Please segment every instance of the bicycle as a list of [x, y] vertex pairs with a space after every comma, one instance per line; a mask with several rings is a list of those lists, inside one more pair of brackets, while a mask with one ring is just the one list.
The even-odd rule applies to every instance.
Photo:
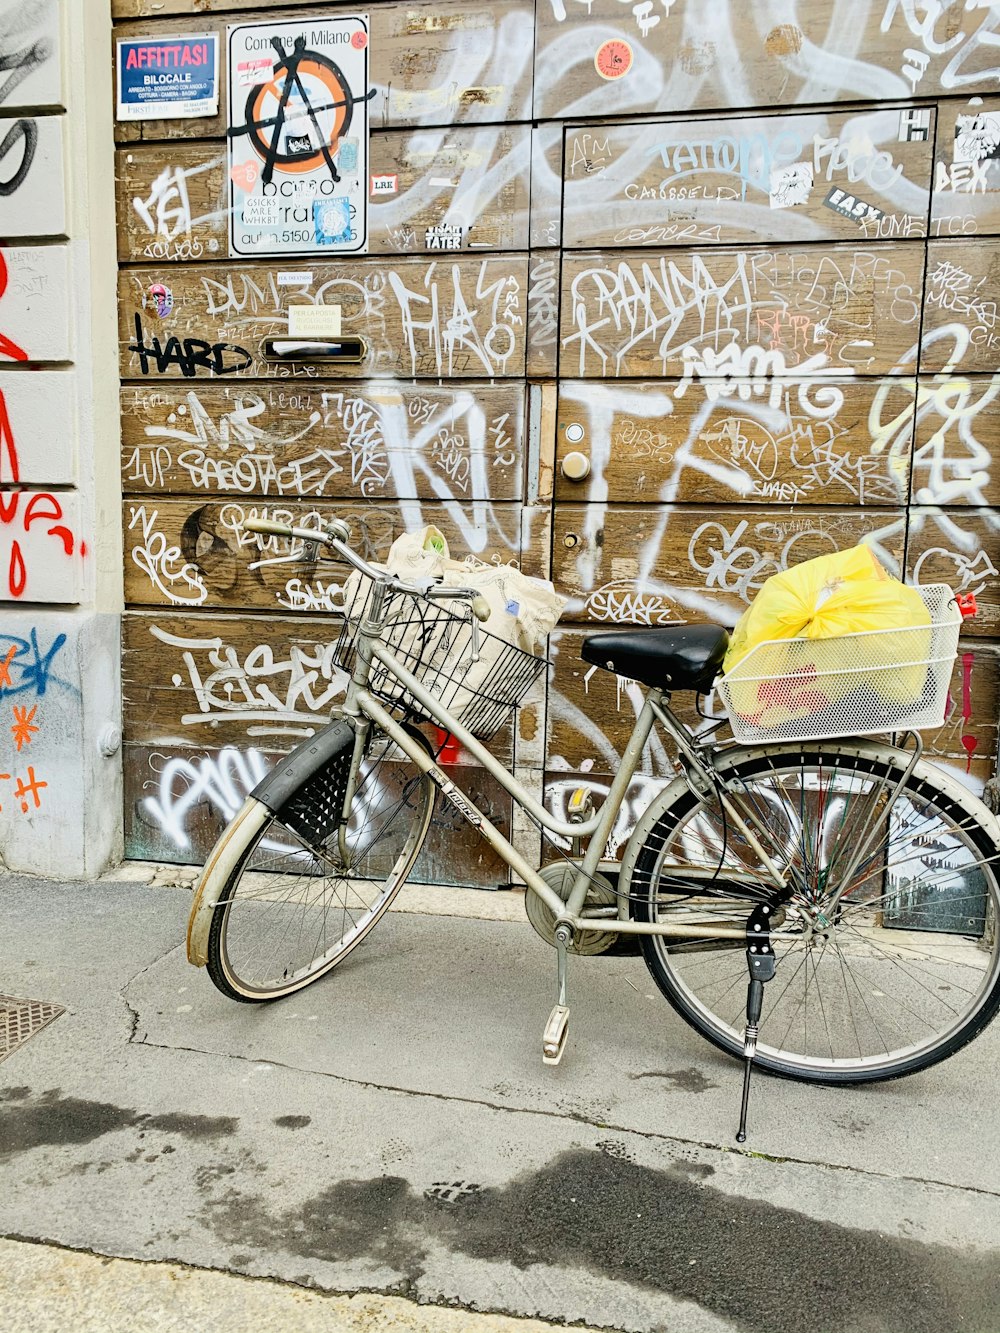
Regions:
[[[709, 692], [719, 675], [729, 636], [721, 626], [616, 630], [585, 639], [582, 659], [643, 684], [644, 701], [604, 804], [595, 812], [582, 791], [571, 798], [568, 821], [553, 817], [485, 747], [547, 664], [481, 628], [490, 611], [476, 589], [405, 582], [372, 566], [351, 548], [348, 525], [334, 519], [324, 532], [258, 520], [247, 528], [324, 546], [362, 576], [346, 615], [335, 658], [351, 677], [344, 702], [327, 726], [286, 756], [257, 786], [211, 851], [196, 890], [188, 927], [187, 956], [231, 999], [253, 1003], [287, 996], [327, 974], [366, 937], [405, 882], [428, 832], [437, 791], [473, 825], [526, 886], [527, 916], [557, 954], [557, 996], [543, 1032], [543, 1060], [559, 1063], [568, 1034], [567, 964], [569, 953], [598, 953], [632, 935], [657, 986], [676, 1011], [712, 1044], [745, 1063], [739, 1141], [744, 1141], [750, 1068], [814, 1083], [851, 1084], [896, 1078], [943, 1061], [980, 1033], [1000, 1008], [998, 823], [984, 804], [953, 777], [923, 760], [919, 731], [904, 734], [900, 743], [857, 737], [751, 745], [718, 738], [719, 721], [696, 731], [670, 711], [672, 691]], [[570, 845], [540, 870], [529, 862], [444, 772], [419, 724], [429, 722], [456, 739], [550, 837]], [[654, 726], [667, 734], [676, 749], [678, 774], [651, 800], [627, 842], [616, 882], [604, 854], [619, 809]], [[470, 686], [472, 664], [489, 662], [487, 683]]]

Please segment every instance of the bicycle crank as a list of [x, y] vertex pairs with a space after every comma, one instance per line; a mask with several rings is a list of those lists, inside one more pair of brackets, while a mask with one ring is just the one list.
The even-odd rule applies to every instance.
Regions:
[[[530, 889], [525, 896], [525, 909], [529, 920], [536, 933], [549, 944], [555, 947], [555, 915]], [[556, 862], [539, 869], [540, 877], [553, 889], [563, 902], [567, 902], [579, 870], [574, 863]], [[576, 932], [574, 940], [568, 947], [568, 952], [578, 955], [596, 956], [616, 946], [616, 933], [586, 930]], [[610, 882], [603, 874], [595, 873], [589, 883], [583, 911], [617, 907], [617, 896]]]

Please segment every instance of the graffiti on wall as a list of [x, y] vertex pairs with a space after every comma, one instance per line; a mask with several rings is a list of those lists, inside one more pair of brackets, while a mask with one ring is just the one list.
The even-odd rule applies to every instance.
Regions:
[[[196, 854], [204, 800], [218, 813], [274, 750], [288, 747], [340, 696], [330, 642], [308, 619], [336, 611], [344, 572], [299, 546], [240, 538], [244, 518], [349, 516], [366, 552], [377, 559], [397, 532], [436, 522], [454, 547], [549, 573], [571, 600], [542, 711], [526, 722], [521, 760], [548, 772], [553, 803], [588, 773], [597, 788], [615, 771], [639, 688], [580, 666], [576, 648], [587, 625], [734, 621], [769, 575], [807, 557], [864, 540], [895, 573], [978, 592], [983, 612], [970, 626], [947, 725], [927, 743], [981, 782], [996, 751], [994, 637], [1000, 634], [998, 487], [992, 461], [1000, 385], [1000, 18], [994, 5], [900, 0], [792, 0], [777, 11], [720, 0], [552, 0], [449, 4], [415, 3], [371, 8], [370, 257], [348, 263], [224, 264], [227, 207], [221, 120], [190, 144], [168, 123], [146, 145], [126, 126], [118, 154], [125, 512], [134, 712], [135, 790], [145, 833]], [[345, 333], [365, 343], [363, 362], [348, 369], [267, 359], [263, 344], [287, 332], [290, 303], [340, 305]], [[669, 754], [653, 746], [614, 838], [620, 845], [650, 784], [672, 771]], [[590, 474], [573, 481], [559, 469], [568, 452], [584, 453]], [[607, 43], [631, 54], [613, 65], [600, 55]]]

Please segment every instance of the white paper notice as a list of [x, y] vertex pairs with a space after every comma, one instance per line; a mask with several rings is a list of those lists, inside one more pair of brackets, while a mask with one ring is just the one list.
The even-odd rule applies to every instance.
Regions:
[[291, 305], [289, 309], [289, 336], [300, 338], [317, 337], [326, 338], [339, 338], [341, 334], [341, 305]]

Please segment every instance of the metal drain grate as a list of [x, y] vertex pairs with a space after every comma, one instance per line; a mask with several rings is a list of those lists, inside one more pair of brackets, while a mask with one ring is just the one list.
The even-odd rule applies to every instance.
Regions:
[[0, 1062], [39, 1031], [65, 1011], [63, 1007], [55, 1004], [0, 995]]

